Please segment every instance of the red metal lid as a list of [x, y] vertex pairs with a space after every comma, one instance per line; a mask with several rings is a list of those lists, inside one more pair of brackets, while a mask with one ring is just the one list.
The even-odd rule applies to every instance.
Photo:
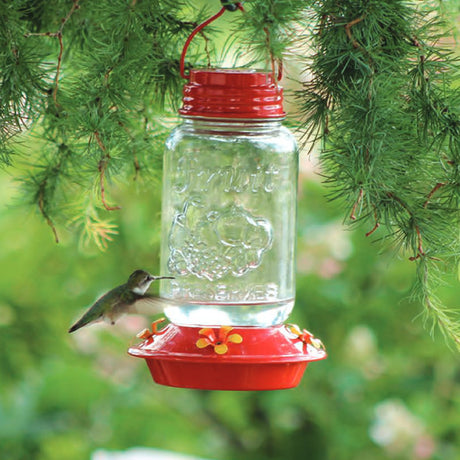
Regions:
[[185, 388], [193, 388], [213, 390], [270, 390], [292, 388], [298, 384], [309, 362], [321, 360], [327, 356], [321, 341], [305, 330], [301, 331], [297, 326], [287, 326], [281, 325], [267, 328], [222, 326], [218, 328], [183, 327], [171, 324], [160, 331], [153, 327], [154, 332], [141, 335], [147, 339], [142, 343], [129, 349], [129, 354], [145, 359], [154, 380], [159, 384]]
[[213, 118], [230, 119], [270, 119], [283, 118], [285, 114], [283, 107], [283, 90], [277, 83], [270, 72], [241, 69], [191, 69], [189, 81], [184, 87], [183, 94], [183, 107], [178, 111], [182, 116]]

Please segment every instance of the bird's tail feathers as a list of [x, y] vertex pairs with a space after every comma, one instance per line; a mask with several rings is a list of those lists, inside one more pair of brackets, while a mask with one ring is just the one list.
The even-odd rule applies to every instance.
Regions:
[[76, 323], [69, 328], [68, 332], [71, 333], [72, 333], [77, 330], [81, 327], [83, 326], [81, 324], [80, 326], [78, 322]]
[[88, 315], [85, 314], [74, 324], [69, 328], [68, 333], [72, 333], [90, 323], [97, 321], [100, 317], [96, 320]]

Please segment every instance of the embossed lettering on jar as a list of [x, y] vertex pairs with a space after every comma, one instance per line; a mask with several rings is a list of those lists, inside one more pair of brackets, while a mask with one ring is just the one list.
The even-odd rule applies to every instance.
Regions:
[[269, 326], [283, 322], [292, 310], [295, 292], [295, 228], [298, 164], [297, 148], [293, 135], [281, 123], [280, 119], [262, 120], [227, 120], [184, 117], [183, 123], [173, 131], [167, 141], [164, 162], [162, 217], [162, 273], [169, 273], [175, 277], [174, 281], [161, 284], [161, 296], [175, 300], [164, 310], [169, 319], [178, 325], [223, 325]]

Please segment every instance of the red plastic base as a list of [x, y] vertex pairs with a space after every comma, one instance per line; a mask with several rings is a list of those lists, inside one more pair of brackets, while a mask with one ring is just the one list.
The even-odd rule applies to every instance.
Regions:
[[142, 343], [128, 350], [129, 354], [145, 359], [155, 382], [166, 386], [211, 390], [270, 390], [291, 388], [298, 385], [309, 362], [324, 359], [327, 355], [320, 341], [305, 331], [299, 335], [290, 327], [282, 325], [268, 328], [246, 327], [226, 327], [216, 328], [182, 327], [171, 324], [159, 332], [153, 334]]
[[271, 390], [292, 388], [299, 384], [308, 363], [284, 363], [280, 364], [274, 363], [255, 364], [235, 363], [200, 363], [160, 360], [145, 358], [155, 383], [168, 386], [209, 390]]

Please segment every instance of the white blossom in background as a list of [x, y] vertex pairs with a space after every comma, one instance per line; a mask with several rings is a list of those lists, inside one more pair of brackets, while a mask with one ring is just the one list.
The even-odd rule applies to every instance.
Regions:
[[[319, 153], [317, 148], [313, 148], [311, 152], [307, 149], [311, 148], [311, 144], [305, 147], [307, 148], [301, 150], [299, 156], [299, 186], [302, 187], [303, 181], [310, 180], [316, 182], [321, 182], [322, 178], [320, 174], [320, 166]], [[298, 138], [298, 144], [301, 145], [305, 140], [301, 138]]]
[[387, 453], [393, 456], [410, 455], [410, 458], [423, 460], [431, 458], [435, 450], [436, 446], [433, 438], [429, 435], [422, 421], [409, 411], [409, 410], [402, 401], [395, 399], [387, 399], [376, 405], [374, 419], [369, 430], [369, 434], [372, 440], [378, 445], [385, 449]]
[[135, 447], [137, 448], [132, 448], [125, 451], [119, 451], [97, 450], [91, 455], [91, 460], [206, 460], [204, 459], [193, 456], [185, 455], [169, 451], [159, 450], [161, 449]]
[[350, 232], [345, 232], [341, 221], [334, 221], [319, 225], [311, 225], [304, 229], [304, 233], [298, 240], [297, 268], [300, 273], [317, 273], [321, 278], [329, 279], [339, 274], [344, 269], [344, 263], [350, 256], [353, 250], [353, 246], [350, 237]]
[[357, 325], [352, 328], [345, 339], [344, 356], [348, 365], [359, 369], [366, 379], [374, 379], [379, 377], [384, 372], [386, 367], [382, 357], [379, 353], [376, 337], [372, 329], [365, 325]]

